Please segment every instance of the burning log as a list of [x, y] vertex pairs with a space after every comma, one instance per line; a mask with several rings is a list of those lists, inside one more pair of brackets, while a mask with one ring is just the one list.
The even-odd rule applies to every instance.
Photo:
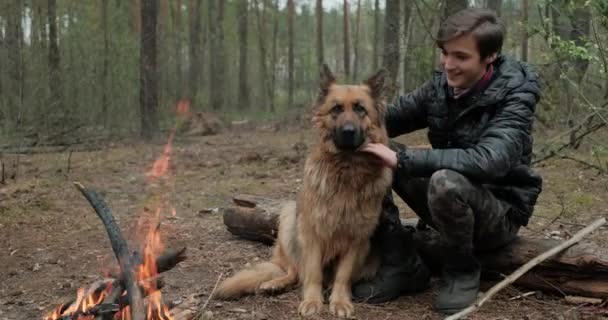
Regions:
[[[167, 250], [157, 255], [153, 251], [154, 242], [158, 242], [159, 223], [151, 231], [150, 236], [142, 254], [136, 251], [129, 255], [129, 248], [104, 200], [98, 193], [75, 182], [76, 186], [86, 198], [102, 221], [110, 240], [111, 245], [120, 267], [120, 273], [115, 275], [111, 278], [95, 282], [85, 294], [85, 289], [79, 289], [77, 299], [58, 307], [44, 319], [51, 320], [72, 320], [85, 318], [98, 320], [127, 319], [131, 320], [146, 319], [173, 319], [169, 314], [168, 308], [161, 304], [160, 293], [159, 289], [163, 287], [163, 282], [160, 273], [170, 270], [186, 258], [186, 247], [176, 250]], [[150, 301], [148, 307], [144, 308], [143, 300], [147, 295]]]
[[125, 280], [125, 286], [128, 294], [132, 320], [144, 320], [145, 315], [144, 310], [143, 299], [141, 293], [137, 287], [136, 280], [134, 273], [135, 267], [129, 257], [129, 251], [127, 244], [110, 211], [102, 197], [98, 193], [93, 190], [86, 189], [81, 183], [75, 183], [75, 185], [81, 192], [89, 202], [101, 220], [107, 232], [113, 250], [121, 268], [121, 272]]
[[[607, 299], [608, 295], [608, 249], [589, 242], [581, 242], [567, 249], [563, 252], [544, 261], [517, 280], [515, 284], [534, 289], [572, 295]], [[272, 207], [260, 204], [259, 200], [252, 201], [250, 196], [237, 196], [234, 200], [235, 206], [225, 209], [223, 213], [224, 222], [229, 232], [239, 237], [269, 244], [273, 243], [277, 233], [277, 229], [279, 205]], [[521, 266], [539, 254], [559, 244], [559, 240], [520, 237], [500, 250], [478, 254], [486, 278], [509, 273]], [[439, 270], [441, 263], [439, 236], [432, 228], [415, 232], [414, 237], [421, 255], [431, 269]], [[260, 203], [279, 203], [276, 201], [266, 200]], [[412, 221], [402, 221], [406, 224], [412, 225]], [[243, 202], [242, 198], [249, 199]]]

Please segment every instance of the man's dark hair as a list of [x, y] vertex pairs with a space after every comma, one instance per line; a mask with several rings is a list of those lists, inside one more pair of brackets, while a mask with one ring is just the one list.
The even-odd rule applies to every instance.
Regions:
[[455, 13], [447, 18], [441, 25], [437, 34], [437, 38], [436, 42], [439, 48], [442, 48], [445, 43], [455, 38], [471, 33], [476, 41], [478, 50], [480, 54], [480, 58], [483, 59], [495, 53], [499, 54], [502, 48], [505, 31], [504, 27], [499, 21], [494, 11], [486, 9], [474, 8], [468, 8]]

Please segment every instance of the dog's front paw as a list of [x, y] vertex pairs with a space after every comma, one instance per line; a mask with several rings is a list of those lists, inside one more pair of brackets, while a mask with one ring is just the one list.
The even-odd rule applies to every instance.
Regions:
[[321, 312], [323, 306], [323, 302], [320, 300], [305, 300], [300, 303], [300, 304], [298, 309], [301, 316], [307, 317], [310, 316], [317, 314]]
[[342, 318], [352, 318], [354, 313], [354, 307], [352, 303], [348, 300], [346, 299], [342, 299], [338, 300], [331, 300], [329, 308], [332, 315]]

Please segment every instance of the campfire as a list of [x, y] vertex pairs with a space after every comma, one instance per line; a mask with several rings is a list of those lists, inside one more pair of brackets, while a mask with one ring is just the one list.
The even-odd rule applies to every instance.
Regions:
[[[76, 186], [88, 200], [103, 223], [111, 243], [112, 248], [119, 263], [120, 269], [119, 274], [93, 283], [88, 289], [80, 288], [74, 300], [60, 305], [43, 318], [47, 320], [69, 320], [118, 319], [122, 320], [133, 319], [166, 320], [173, 319], [168, 310], [168, 306], [162, 303], [160, 290], [163, 284], [161, 273], [171, 269], [186, 258], [184, 248], [177, 250], [164, 250], [160, 238], [160, 223], [156, 223], [151, 226], [147, 234], [143, 249], [130, 251], [111, 213], [102, 197], [95, 191], [87, 188], [76, 182]], [[144, 306], [144, 297], [147, 301], [147, 307]]]
[[[175, 320], [170, 311], [170, 306], [163, 303], [161, 292], [163, 285], [162, 273], [171, 269], [186, 258], [185, 247], [177, 250], [165, 249], [160, 237], [160, 220], [162, 208], [167, 208], [166, 204], [158, 204], [153, 212], [155, 216], [140, 220], [141, 225], [148, 225], [143, 244], [138, 248], [132, 251], [128, 246], [110, 210], [102, 196], [96, 191], [75, 182], [77, 188], [89, 202], [103, 223], [119, 266], [120, 271], [77, 291], [76, 298], [60, 305], [42, 318], [46, 320]], [[145, 176], [152, 182], [161, 182], [167, 178], [171, 154], [172, 142], [175, 131], [175, 127], [171, 133], [162, 153]], [[187, 101], [180, 101], [177, 106], [177, 115], [187, 115], [189, 106]], [[172, 215], [175, 215], [175, 209], [170, 208]]]

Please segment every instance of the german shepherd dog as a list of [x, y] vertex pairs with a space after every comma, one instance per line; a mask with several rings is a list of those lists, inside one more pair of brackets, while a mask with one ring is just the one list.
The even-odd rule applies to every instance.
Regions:
[[337, 85], [335, 77], [325, 64], [321, 72], [320, 93], [313, 110], [315, 128], [319, 135], [319, 141], [312, 149], [305, 162], [303, 186], [296, 202], [286, 204], [280, 214], [278, 236], [271, 261], [262, 263], [250, 269], [241, 271], [222, 282], [215, 293], [217, 298], [230, 298], [245, 294], [261, 292], [271, 293], [280, 291], [300, 281], [302, 288], [302, 301], [299, 306], [299, 313], [303, 316], [315, 315], [322, 310], [324, 276], [331, 289], [329, 300], [329, 310], [334, 316], [351, 317], [354, 312], [351, 296], [351, 283], [359, 279], [373, 277], [378, 267], [378, 258], [369, 254], [370, 238], [378, 223], [383, 199], [392, 184], [392, 173], [377, 156], [357, 150], [366, 143], [389, 143], [383, 119], [387, 108], [383, 100], [385, 71], [381, 70], [360, 85]]

